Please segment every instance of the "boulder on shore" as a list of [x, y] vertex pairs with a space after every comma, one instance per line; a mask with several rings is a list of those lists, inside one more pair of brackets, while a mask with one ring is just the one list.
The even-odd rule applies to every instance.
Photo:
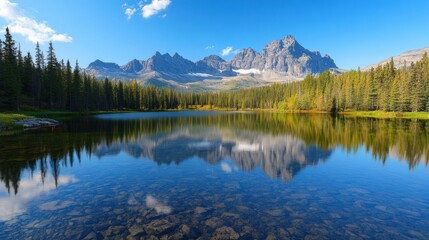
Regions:
[[22, 125], [24, 129], [31, 128], [51, 127], [52, 127], [61, 125], [62, 124], [58, 121], [52, 119], [44, 118], [29, 118], [21, 120], [15, 122], [15, 124], [20, 125]]

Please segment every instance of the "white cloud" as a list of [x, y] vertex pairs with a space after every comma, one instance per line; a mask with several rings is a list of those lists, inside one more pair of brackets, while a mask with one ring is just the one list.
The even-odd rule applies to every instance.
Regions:
[[137, 9], [135, 8], [126, 8], [125, 13], [126, 16], [127, 14], [127, 18], [130, 19], [131, 19], [132, 16], [136, 13]]
[[205, 50], [209, 50], [214, 48], [216, 46], [212, 45], [208, 45], [210, 46], [206, 46], [205, 49]]
[[241, 51], [239, 49], [235, 49], [233, 52], [233, 54], [237, 54]]
[[[126, 14], [129, 20], [137, 11], [141, 11], [142, 16], [145, 18], [149, 18], [161, 11], [167, 8], [171, 2], [171, 0], [153, 0], [148, 4], [147, 5], [148, 0], [142, 0], [138, 2], [137, 7], [132, 6], [134, 5], [129, 5], [126, 3], [122, 3], [122, 8], [125, 9], [125, 16]], [[164, 13], [161, 17], [162, 18], [166, 18], [168, 14]]]
[[226, 48], [222, 50], [221, 54], [222, 56], [226, 56], [230, 54], [233, 50], [233, 47], [231, 46], [230, 46], [226, 47]]
[[51, 41], [64, 42], [72, 42], [72, 37], [65, 34], [57, 34], [55, 30], [50, 27], [44, 22], [41, 23], [32, 18], [28, 17], [21, 13], [18, 7], [17, 3], [10, 2], [9, 0], [0, 0], [0, 18], [7, 20], [7, 25], [12, 33], [19, 34], [23, 36], [28, 40], [34, 43], [38, 42], [43, 43]]
[[152, 0], [152, 2], [150, 4], [143, 6], [142, 11], [142, 16], [145, 18], [149, 18], [154, 15], [163, 10], [167, 8], [171, 2], [171, 0]]
[[17, 5], [18, 4], [10, 2], [7, 0], [0, 0], [0, 17], [2, 17], [8, 20], [10, 20], [14, 18], [14, 15], [16, 15], [16, 11], [15, 9]]

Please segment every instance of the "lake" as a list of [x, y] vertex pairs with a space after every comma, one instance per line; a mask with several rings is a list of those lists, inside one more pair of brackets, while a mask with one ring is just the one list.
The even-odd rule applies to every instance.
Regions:
[[26, 131], [0, 137], [0, 239], [120, 239], [125, 238], [204, 239], [429, 239], [429, 121], [397, 119], [392, 120], [344, 117], [324, 114], [319, 115], [258, 113], [246, 112], [186, 112], [175, 112], [108, 114], [89, 117], [65, 119], [62, 127]]

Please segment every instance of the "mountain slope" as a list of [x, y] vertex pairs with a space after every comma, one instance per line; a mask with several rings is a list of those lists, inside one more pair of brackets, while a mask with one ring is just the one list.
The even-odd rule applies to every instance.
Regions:
[[368, 67], [363, 68], [364, 71], [368, 71], [372, 68], [376, 68], [379, 65], [383, 65], [387, 63], [393, 58], [393, 61], [396, 68], [401, 68], [406, 64], [408, 65], [413, 62], [414, 63], [420, 60], [424, 54], [425, 53], [429, 53], [429, 47], [418, 49], [404, 52], [397, 56], [390, 57], [379, 62], [379, 63], [367, 66]]

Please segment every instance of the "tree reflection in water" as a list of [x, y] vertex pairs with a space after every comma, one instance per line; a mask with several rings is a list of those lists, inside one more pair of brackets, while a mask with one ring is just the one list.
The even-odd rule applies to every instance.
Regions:
[[429, 149], [428, 145], [429, 125], [427, 121], [398, 119], [391, 120], [383, 119], [355, 118], [314, 114], [233, 113], [201, 115], [180, 117], [180, 113], [162, 118], [147, 118], [139, 119], [139, 115], [152, 113], [135, 113], [132, 119], [96, 118], [85, 118], [66, 120], [63, 127], [55, 129], [45, 129], [28, 131], [9, 136], [0, 136], [0, 179], [9, 191], [17, 193], [22, 173], [26, 170], [40, 173], [43, 182], [50, 170], [57, 186], [61, 168], [74, 166], [75, 161], [80, 161], [82, 154], [99, 157], [125, 152], [137, 158], [147, 158], [159, 164], [178, 164], [196, 155], [210, 164], [216, 164], [228, 157], [242, 170], [249, 171], [258, 167], [271, 177], [289, 181], [303, 168], [308, 165], [314, 165], [321, 161], [326, 161], [335, 148], [339, 147], [348, 151], [356, 151], [362, 147], [373, 155], [374, 159], [384, 162], [390, 157], [406, 161], [411, 170], [419, 163], [429, 164]]

